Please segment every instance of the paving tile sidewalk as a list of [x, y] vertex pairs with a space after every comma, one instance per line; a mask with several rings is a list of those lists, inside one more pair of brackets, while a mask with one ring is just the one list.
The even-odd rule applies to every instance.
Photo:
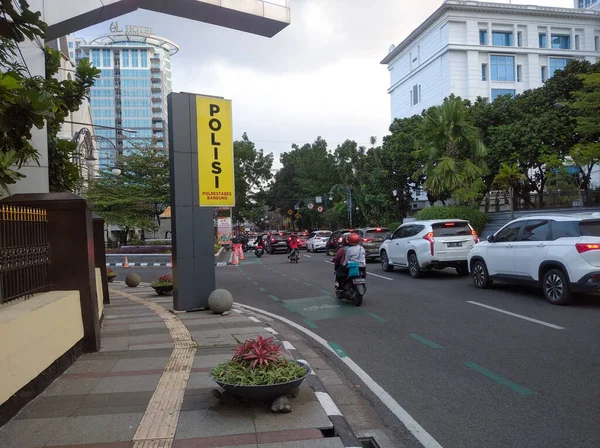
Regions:
[[312, 390], [304, 383], [298, 398], [292, 400], [293, 410], [292, 414], [273, 414], [266, 404], [226, 408], [210, 393], [216, 386], [210, 379], [210, 370], [219, 363], [229, 359], [237, 342], [257, 335], [272, 336], [261, 324], [249, 319], [246, 315], [234, 313], [223, 317], [204, 312], [171, 314], [165, 310], [172, 308], [172, 298], [158, 296], [149, 287], [127, 288], [123, 285], [115, 285], [111, 291], [111, 304], [106, 307], [102, 331], [102, 350], [96, 353], [84, 355], [49, 387], [0, 430], [1, 448], [30, 448], [53, 447], [87, 448], [172, 447], [176, 448], [227, 447], [335, 448], [344, 446], [338, 438], [323, 436], [331, 432], [332, 425]]

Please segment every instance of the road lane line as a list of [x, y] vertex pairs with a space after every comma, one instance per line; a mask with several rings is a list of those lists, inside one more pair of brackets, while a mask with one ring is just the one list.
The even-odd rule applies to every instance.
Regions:
[[464, 364], [468, 367], [496, 382], [511, 389], [516, 392], [520, 395], [534, 395], [535, 393], [530, 390], [511, 381], [481, 366], [473, 362], [465, 362]]
[[[340, 358], [363, 382], [402, 423], [421, 444], [425, 448], [443, 448], [440, 444], [386, 391], [349, 357]], [[290, 320], [275, 314], [247, 305], [237, 303], [238, 306], [257, 312], [281, 321], [304, 333], [319, 343], [326, 349], [338, 356], [335, 350], [329, 345], [327, 341], [315, 333], [300, 325]], [[304, 320], [307, 324], [309, 320]]]
[[277, 331], [270, 327], [264, 327], [264, 329], [274, 335], [277, 335], [278, 333]]
[[283, 341], [284, 348], [288, 350], [296, 350], [294, 346], [289, 342], [287, 341]]
[[302, 255], [307, 258], [313, 258], [311, 256], [307, 255]]
[[340, 411], [328, 393], [324, 392], [315, 391], [315, 395], [316, 395], [321, 405], [325, 411], [328, 416], [340, 416], [342, 415]]
[[369, 272], [367, 272], [367, 276], [372, 276], [370, 275], [377, 277], [391, 281], [393, 281], [393, 279], [391, 278], [376, 274]]
[[249, 316], [251, 317], [247, 317], [251, 320], [258, 323], [262, 322], [258, 319], [252, 316]]
[[535, 319], [529, 317], [514, 313], [508, 311], [477, 302], [473, 301], [466, 301], [468, 303], [482, 307], [518, 318], [532, 322], [558, 330], [563, 330], [564, 328], [557, 325]]
[[413, 333], [412, 332], [409, 336], [418, 341], [430, 347], [430, 348], [439, 349], [443, 349], [443, 347], [423, 337]]
[[322, 260], [325, 262], [330, 264], [334, 264], [334, 263], [328, 260]]

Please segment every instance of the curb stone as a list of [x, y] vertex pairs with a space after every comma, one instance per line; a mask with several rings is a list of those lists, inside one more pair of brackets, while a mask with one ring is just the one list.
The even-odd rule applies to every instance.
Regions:
[[[155, 263], [150, 262], [146, 263], [129, 263], [129, 267], [169, 267], [170, 263]], [[123, 267], [123, 263], [106, 263], [106, 267]], [[226, 262], [215, 262], [215, 267], [221, 267], [226, 266], [230, 263]]]
[[[290, 353], [294, 360], [299, 361], [307, 365], [310, 371], [306, 380], [308, 384], [314, 392], [319, 402], [333, 425], [336, 436], [340, 438], [345, 448], [361, 448], [362, 444], [344, 416], [339, 409], [331, 397], [327, 392], [325, 387], [317, 376], [308, 362], [300, 357], [299, 354], [291, 342], [287, 341], [274, 329], [268, 324], [254, 317], [252, 320], [256, 319], [267, 326], [263, 328], [270, 333], [281, 342], [282, 346]], [[239, 314], [246, 314], [246, 311], [233, 310]]]

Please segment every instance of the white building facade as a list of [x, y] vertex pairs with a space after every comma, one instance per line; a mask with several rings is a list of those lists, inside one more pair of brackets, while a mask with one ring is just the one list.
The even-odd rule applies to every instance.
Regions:
[[600, 10], [600, 0], [574, 0], [574, 7], [580, 9], [591, 9]]
[[[529, 89], [537, 88], [572, 59], [587, 60], [593, 63], [600, 59], [600, 10], [595, 10], [599, 3], [592, 0], [575, 0], [575, 8], [570, 9], [451, 0], [447, 1], [397, 46], [392, 46], [381, 64], [387, 64], [391, 78], [389, 90], [392, 120], [419, 114], [425, 109], [442, 103], [444, 98], [452, 94], [474, 101], [479, 97], [491, 100], [502, 94], [515, 95]], [[584, 9], [579, 9], [580, 2]]]

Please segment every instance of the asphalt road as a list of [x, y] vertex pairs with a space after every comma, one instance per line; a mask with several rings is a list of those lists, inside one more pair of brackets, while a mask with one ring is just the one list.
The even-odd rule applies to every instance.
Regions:
[[[444, 448], [487, 448], [502, 447], [579, 448], [600, 446], [600, 299], [588, 297], [567, 308], [549, 304], [537, 290], [501, 285], [487, 291], [475, 290], [469, 278], [459, 277], [452, 271], [434, 272], [416, 281], [403, 272], [384, 273], [378, 264], [369, 264], [368, 292], [360, 309], [333, 299], [333, 268], [324, 254], [303, 254], [299, 264], [290, 266], [285, 255], [266, 255], [258, 261], [251, 253], [239, 267], [217, 267], [217, 285], [231, 291], [236, 301], [278, 314], [309, 328], [328, 341], [339, 346], [376, 381]], [[363, 388], [365, 395], [373, 401], [384, 420], [410, 448], [420, 446], [392, 414]], [[481, 304], [519, 315], [509, 315]]]
[[127, 268], [117, 267], [110, 267], [110, 269], [117, 273], [116, 281], [124, 281], [127, 275], [134, 273], [140, 275], [142, 282], [152, 282], [157, 280], [159, 276], [166, 275], [172, 275], [172, 269], [168, 267], [131, 267]]

